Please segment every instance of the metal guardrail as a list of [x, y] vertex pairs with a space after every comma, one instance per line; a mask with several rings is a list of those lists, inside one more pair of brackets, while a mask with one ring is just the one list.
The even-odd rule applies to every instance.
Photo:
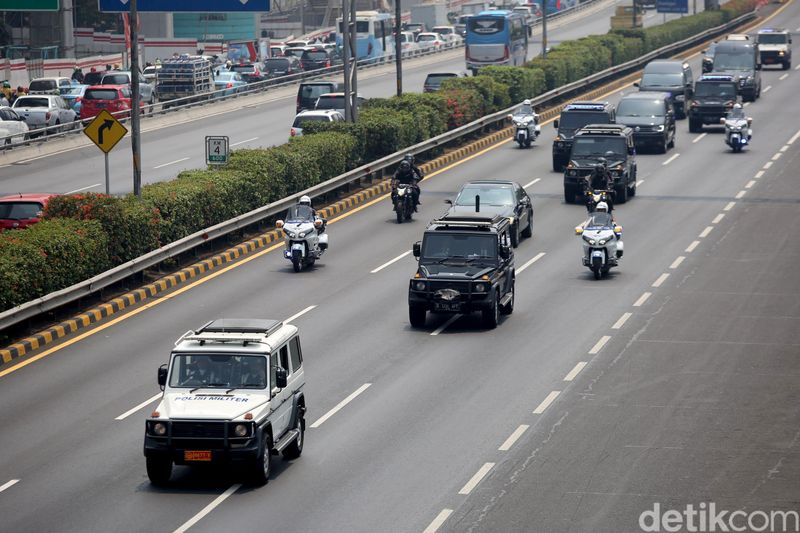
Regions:
[[[272, 89], [287, 87], [301, 81], [324, 78], [344, 71], [341, 64], [326, 68], [300, 72], [249, 84], [242, 90], [232, 94], [223, 94], [231, 90], [228, 88], [171, 100], [160, 101], [152, 105], [141, 106], [141, 119], [146, 119], [172, 112], [216, 103], [243, 96], [266, 92]], [[57, 140], [69, 135], [80, 133], [83, 126], [92, 119], [86, 119], [67, 124], [54, 125], [27, 131], [27, 139], [14, 142], [13, 138], [20, 137], [19, 133], [0, 137], [0, 151]], [[446, 43], [442, 48], [426, 50], [416, 50], [401, 54], [406, 59], [429, 56], [463, 47], [463, 40], [455, 43]], [[585, 10], [603, 0], [590, 0], [548, 16], [548, 20], [556, 20]], [[381, 58], [359, 60], [358, 70], [362, 70], [383, 66], [395, 60], [395, 54], [387, 54]], [[111, 113], [123, 123], [128, 120], [129, 111], [120, 111]], [[533, 27], [541, 25], [541, 17], [534, 21]], [[6, 142], [12, 138], [11, 144]]]
[[[0, 330], [41, 314], [45, 313], [98, 291], [126, 278], [216, 239], [283, 213], [303, 195], [318, 197], [365, 178], [399, 163], [406, 153], [421, 154], [503, 121], [517, 108], [519, 104], [484, 117], [408, 148], [362, 166], [315, 186], [229, 220], [197, 232], [82, 282], [0, 313]], [[754, 10], [714, 29], [710, 29], [679, 42], [661, 48], [618, 66], [613, 67], [542, 94], [531, 101], [534, 106], [553, 105], [590, 88], [634, 72], [653, 59], [673, 55], [711, 38], [724, 33], [756, 17]]]

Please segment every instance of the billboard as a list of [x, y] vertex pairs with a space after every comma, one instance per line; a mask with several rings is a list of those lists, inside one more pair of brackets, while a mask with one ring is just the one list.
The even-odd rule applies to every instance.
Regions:
[[656, 11], [659, 13], [677, 13], [684, 14], [688, 13], [688, 0], [656, 0]]

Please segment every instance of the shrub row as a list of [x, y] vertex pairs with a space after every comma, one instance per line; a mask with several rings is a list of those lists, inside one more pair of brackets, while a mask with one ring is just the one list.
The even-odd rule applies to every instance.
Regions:
[[151, 250], [324, 181], [364, 163], [375, 160], [465, 124], [562, 85], [641, 56], [647, 52], [725, 22], [753, 8], [754, 0], [730, 0], [723, 9], [678, 19], [646, 29], [620, 30], [558, 44], [545, 58], [537, 58], [521, 67], [486, 67], [476, 77], [447, 79], [438, 92], [369, 100], [359, 114], [357, 124], [314, 122], [304, 125], [304, 135], [274, 148], [236, 150], [225, 170], [194, 170], [181, 172], [175, 180], [144, 186], [141, 198], [84, 194], [53, 198], [45, 209], [45, 222], [26, 230], [0, 235], [0, 305], [6, 309], [64, 287], [147, 253]]

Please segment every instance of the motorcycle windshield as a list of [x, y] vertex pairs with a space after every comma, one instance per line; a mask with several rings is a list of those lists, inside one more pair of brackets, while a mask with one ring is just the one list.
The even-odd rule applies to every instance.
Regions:
[[605, 212], [595, 212], [590, 214], [589, 219], [586, 225], [586, 229], [594, 229], [609, 228], [613, 226], [613, 221], [610, 214]]
[[289, 208], [286, 217], [286, 223], [310, 222], [314, 222], [314, 214], [312, 208], [306, 205], [296, 205]]

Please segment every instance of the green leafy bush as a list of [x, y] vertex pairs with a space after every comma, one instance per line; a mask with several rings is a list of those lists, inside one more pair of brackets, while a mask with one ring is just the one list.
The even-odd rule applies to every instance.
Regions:
[[508, 90], [508, 95], [512, 104], [522, 102], [523, 100], [533, 98], [545, 91], [545, 79], [544, 72], [540, 70], [532, 68], [527, 69], [523, 68], [506, 66], [490, 66], [480, 70], [479, 77], [485, 76], [493, 79], [497, 82], [507, 86]]

